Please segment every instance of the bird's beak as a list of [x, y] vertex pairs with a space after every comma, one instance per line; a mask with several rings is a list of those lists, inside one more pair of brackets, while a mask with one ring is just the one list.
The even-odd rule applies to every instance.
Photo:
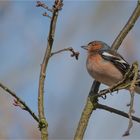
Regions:
[[86, 45], [84, 46], [82, 46], [80, 47], [86, 50], [88, 50], [88, 49]]

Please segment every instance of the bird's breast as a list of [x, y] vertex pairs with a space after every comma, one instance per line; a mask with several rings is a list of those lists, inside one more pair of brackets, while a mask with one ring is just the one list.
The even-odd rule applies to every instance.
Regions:
[[97, 55], [88, 56], [86, 64], [88, 73], [96, 80], [100, 82], [110, 86], [116, 83], [122, 79], [123, 77], [122, 73], [111, 63], [110, 63], [107, 61], [103, 59], [102, 58], [99, 54], [95, 54]]

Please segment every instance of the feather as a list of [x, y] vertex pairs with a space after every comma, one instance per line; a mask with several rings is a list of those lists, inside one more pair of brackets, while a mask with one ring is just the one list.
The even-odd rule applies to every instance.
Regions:
[[125, 74], [128, 70], [130, 67], [130, 66], [126, 60], [124, 60], [124, 58], [116, 52], [109, 50], [105, 51], [101, 51], [99, 52], [104, 59], [111, 62], [111, 63], [115, 65], [116, 68], [120, 70], [122, 74]]

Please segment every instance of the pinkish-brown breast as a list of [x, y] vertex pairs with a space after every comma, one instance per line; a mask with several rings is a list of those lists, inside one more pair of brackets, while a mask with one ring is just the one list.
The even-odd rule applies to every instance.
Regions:
[[98, 54], [94, 54], [96, 55], [89, 55], [87, 60], [86, 67], [87, 65], [87, 69], [90, 75], [95, 79], [100, 82], [110, 86], [116, 83], [121, 80], [123, 76], [122, 76], [121, 72], [112, 64], [107, 62], [109, 61], [107, 61], [103, 60], [101, 56]]

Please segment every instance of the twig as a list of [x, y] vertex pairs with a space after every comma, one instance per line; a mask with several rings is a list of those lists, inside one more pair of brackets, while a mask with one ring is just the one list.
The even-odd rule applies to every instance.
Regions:
[[[117, 114], [124, 117], [129, 118], [128, 114], [124, 112], [113, 108], [105, 105], [99, 104], [97, 105], [97, 109], [102, 109], [110, 112], [113, 113]], [[140, 118], [133, 116], [132, 115], [132, 119], [137, 122], [140, 123]]]
[[41, 65], [40, 76], [39, 81], [38, 98], [38, 104], [39, 120], [41, 125], [39, 126], [41, 131], [41, 139], [44, 140], [48, 139], [48, 130], [47, 132], [48, 125], [47, 121], [45, 117], [44, 108], [44, 86], [46, 71], [48, 63], [51, 53], [53, 43], [54, 39], [54, 37], [56, 26], [57, 19], [59, 10], [61, 9], [63, 4], [62, 5], [62, 0], [55, 0], [54, 9], [52, 13], [52, 16], [50, 25], [50, 29], [48, 37], [47, 47], [45, 53], [43, 61]]
[[134, 94], [135, 96], [134, 92], [135, 92], [136, 81], [138, 78], [138, 64], [136, 61], [133, 65], [134, 72], [134, 76], [130, 86], [130, 97], [131, 95], [130, 102], [129, 113], [128, 114], [129, 118], [129, 122], [128, 127], [124, 134], [122, 135], [124, 136], [128, 136], [130, 133], [130, 131], [133, 125], [132, 117], [132, 113], [134, 112], [133, 106], [134, 102]]
[[56, 10], [60, 11], [62, 9], [63, 5], [63, 0], [55, 0], [55, 5], [54, 3], [53, 9]]
[[134, 100], [134, 93], [130, 92], [130, 97], [131, 95], [130, 101], [130, 105], [128, 114], [129, 118], [128, 128], [127, 129], [123, 135], [124, 136], [128, 136], [130, 133], [130, 131], [133, 125], [132, 116], [133, 111], [134, 112], [133, 108]]
[[[129, 19], [127, 23], [124, 27], [120, 33], [114, 41], [111, 48], [113, 50], [117, 50], [120, 46], [122, 42], [128, 33], [132, 28], [134, 25], [134, 24], [138, 18], [140, 14], [140, 0], [138, 0], [137, 6], [136, 7], [133, 13]], [[78, 125], [75, 136], [75, 140], [82, 140], [86, 129], [87, 127], [88, 122], [90, 118], [90, 117], [85, 118], [88, 120], [85, 121], [85, 125], [82, 127], [85, 127], [81, 130], [81, 129], [77, 129], [81, 127], [80, 124], [81, 126], [82, 117], [83, 119], [84, 115], [82, 112], [81, 118]], [[87, 104], [86, 103], [84, 110], [84, 111], [89, 109], [90, 108], [86, 108]], [[98, 89], [100, 87], [96, 86], [95, 85], [94, 89]], [[91, 108], [90, 113], [91, 111], [90, 115], [92, 113], [93, 109]], [[90, 98], [93, 98], [94, 94], [91, 96], [90, 94]], [[98, 98], [96, 97], [95, 97], [96, 99]], [[81, 131], [83, 130], [84, 128], [84, 131]], [[88, 97], [89, 99], [89, 96]], [[79, 134], [81, 135], [78, 135]]]
[[53, 18], [46, 12], [45, 12], [41, 15], [48, 17], [49, 19]]
[[71, 56], [71, 57], [75, 57], [76, 59], [77, 60], [78, 60], [79, 54], [79, 52], [75, 52], [73, 48], [71, 47], [67, 48], [66, 48], [56, 51], [57, 52], [52, 52], [50, 57], [51, 57], [56, 54], [60, 53], [64, 51], [70, 51], [72, 53]]
[[[23, 107], [19, 106], [21, 109], [22, 109], [27, 111], [39, 124], [39, 120], [38, 117], [34, 114], [36, 113], [33, 113], [31, 109], [26, 105], [26, 103], [19, 98], [14, 91], [11, 90], [7, 87], [1, 83], [0, 82], [0, 87], [4, 90], [9, 94], [15, 98], [22, 106]], [[14, 105], [15, 105], [15, 104], [14, 103]]]
[[45, 9], [50, 12], [52, 12], [54, 11], [50, 8], [44, 3], [40, 1], [37, 1], [36, 7], [41, 7]]

